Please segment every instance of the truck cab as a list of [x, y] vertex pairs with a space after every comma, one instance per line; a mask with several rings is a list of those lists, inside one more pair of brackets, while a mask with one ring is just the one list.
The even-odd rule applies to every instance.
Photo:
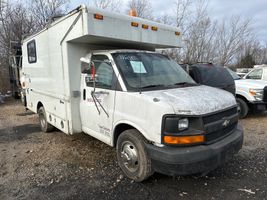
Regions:
[[260, 80], [267, 81], [267, 65], [261, 65], [258, 67], [253, 69], [249, 72], [243, 77], [244, 79], [253, 80]]
[[[229, 156], [228, 149], [236, 153], [242, 144], [242, 130], [238, 123], [238, 116], [236, 103], [233, 95], [225, 91], [210, 87], [197, 84], [176, 62], [164, 55], [153, 52], [134, 50], [112, 50], [93, 52], [81, 59], [83, 68], [81, 82], [81, 88], [83, 95], [80, 106], [83, 131], [88, 133], [110, 145], [116, 146], [119, 165], [128, 177], [137, 180], [142, 180], [155, 170], [159, 172], [171, 175], [183, 175], [207, 171], [215, 168], [224, 160], [218, 157]], [[228, 144], [230, 140], [232, 145]]]
[[81, 6], [48, 26], [43, 30], [31, 36], [23, 41], [23, 73], [25, 77], [27, 108], [39, 115], [40, 127], [45, 132], [51, 131], [55, 127], [67, 134], [86, 133], [111, 146], [116, 148], [118, 164], [127, 177], [139, 182], [144, 180], [156, 171], [170, 175], [182, 175], [208, 172], [219, 166], [241, 149], [243, 141], [243, 131], [238, 122], [237, 104], [233, 95], [225, 91], [210, 87], [199, 85], [175, 62], [167, 56], [155, 52], [158, 48], [181, 48], [181, 34], [178, 28], [138, 18], [118, 14]]

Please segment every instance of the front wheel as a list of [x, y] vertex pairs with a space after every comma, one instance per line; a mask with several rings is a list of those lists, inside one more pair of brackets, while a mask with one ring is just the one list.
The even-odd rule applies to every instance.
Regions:
[[151, 160], [149, 157], [145, 148], [145, 143], [147, 142], [143, 136], [136, 130], [135, 129], [131, 129], [125, 131], [120, 135], [118, 139], [116, 148], [117, 152], [117, 157], [119, 166], [128, 178], [132, 179], [137, 182], [141, 182], [146, 179], [153, 174], [153, 171], [151, 165]]
[[242, 119], [246, 117], [248, 113], [249, 109], [247, 104], [243, 99], [239, 98], [237, 98], [238, 109], [239, 113], [239, 118]]
[[52, 125], [47, 122], [46, 112], [45, 111], [44, 107], [40, 107], [38, 110], [39, 121], [41, 129], [44, 132], [49, 132], [53, 130], [55, 128]]

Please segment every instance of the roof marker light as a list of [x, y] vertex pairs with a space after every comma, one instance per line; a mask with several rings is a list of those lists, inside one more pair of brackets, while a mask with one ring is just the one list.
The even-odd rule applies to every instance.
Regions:
[[151, 30], [156, 31], [158, 30], [158, 27], [154, 26], [153, 27], [152, 25]]
[[136, 9], [131, 9], [129, 13], [129, 15], [133, 17], [137, 17], [137, 13]]
[[94, 14], [94, 18], [98, 20], [103, 20], [103, 18], [104, 20], [103, 15], [99, 14], [95, 13], [97, 14]]
[[131, 22], [131, 26], [136, 27], [138, 27], [140, 25], [136, 22]]
[[146, 24], [142, 24], [142, 28], [144, 29], [148, 29], [150, 27]]

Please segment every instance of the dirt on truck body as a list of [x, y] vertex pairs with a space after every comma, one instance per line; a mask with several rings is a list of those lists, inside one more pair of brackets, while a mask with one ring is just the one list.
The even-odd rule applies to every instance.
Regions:
[[179, 198], [184, 199], [267, 199], [266, 186], [267, 182], [267, 114], [250, 115], [247, 119], [241, 120], [245, 133], [243, 149], [228, 163], [204, 176], [183, 176], [171, 177], [159, 174], [155, 174], [143, 183], [135, 183], [123, 175], [117, 164], [115, 149], [85, 134], [69, 136], [59, 131], [48, 133], [42, 133], [39, 127], [37, 115], [26, 111], [19, 101], [10, 100], [0, 106], [0, 199], [6, 200], [13, 199], [175, 199]]

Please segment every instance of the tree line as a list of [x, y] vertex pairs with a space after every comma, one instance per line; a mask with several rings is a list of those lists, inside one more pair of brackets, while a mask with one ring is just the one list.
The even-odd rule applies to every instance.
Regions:
[[[209, 8], [209, 0], [174, 0], [170, 5], [172, 12], [160, 15], [156, 15], [153, 11], [151, 0], [130, 0], [126, 6], [122, 11], [123, 0], [84, 0], [89, 5], [125, 14], [128, 14], [131, 9], [136, 9], [138, 17], [144, 18], [175, 26], [180, 27], [183, 40], [183, 48], [164, 50], [163, 53], [168, 54], [179, 62], [187, 63], [204, 62], [211, 62], [222, 65], [231, 65], [235, 67], [252, 67], [253, 64], [262, 64], [267, 62], [267, 40], [265, 43], [257, 38], [257, 30], [253, 29], [253, 19], [236, 15], [219, 21], [212, 19], [208, 12]], [[42, 29], [53, 16], [64, 14], [69, 10], [70, 4], [70, 0], [11, 0], [0, 0], [0, 88], [8, 88], [8, 63], [11, 52], [10, 45], [10, 41], [20, 41], [28, 35], [32, 34]]]

